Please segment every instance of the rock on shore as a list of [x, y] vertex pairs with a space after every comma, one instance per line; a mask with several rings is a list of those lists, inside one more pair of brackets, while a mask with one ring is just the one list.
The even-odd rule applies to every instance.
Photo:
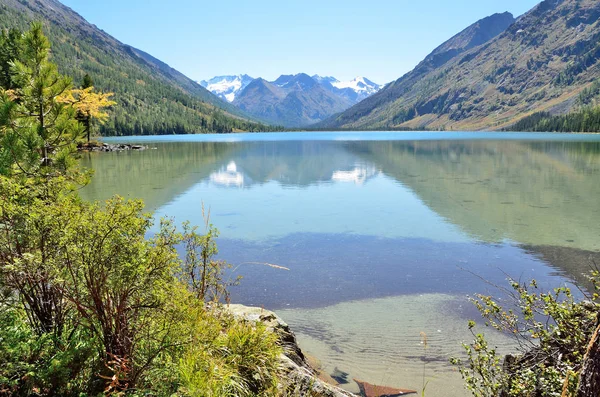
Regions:
[[285, 377], [284, 382], [288, 395], [293, 396], [332, 397], [357, 397], [357, 396], [325, 382], [318, 378], [316, 371], [309, 365], [305, 356], [299, 347], [294, 334], [286, 323], [274, 313], [260, 308], [243, 306], [244, 305], [230, 304], [227, 309], [239, 320], [246, 321], [253, 323], [261, 322], [266, 325], [267, 329], [275, 333], [279, 338], [280, 343], [283, 348], [283, 353], [280, 358]]
[[112, 144], [104, 143], [91, 142], [87, 143], [78, 145], [78, 150], [81, 151], [107, 152], [134, 151], [144, 150], [149, 147], [143, 145], [125, 144]]

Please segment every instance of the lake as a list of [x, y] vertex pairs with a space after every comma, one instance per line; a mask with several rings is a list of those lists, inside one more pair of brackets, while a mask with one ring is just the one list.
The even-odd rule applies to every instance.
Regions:
[[[459, 373], [447, 363], [450, 357], [462, 354], [461, 343], [470, 341], [467, 321], [478, 317], [468, 298], [479, 292], [499, 296], [508, 276], [521, 280], [535, 279], [545, 289], [574, 282], [583, 287], [593, 259], [600, 263], [600, 135], [513, 133], [318, 132], [312, 133], [239, 134], [109, 138], [105, 141], [149, 144], [149, 151], [83, 154], [83, 166], [96, 170], [92, 183], [81, 191], [85, 199], [104, 200], [115, 194], [144, 200], [154, 215], [202, 225], [202, 205], [210, 209], [211, 221], [220, 231], [220, 257], [233, 264], [236, 272], [244, 277], [241, 285], [232, 290], [232, 301], [274, 310], [292, 326], [304, 351], [317, 357], [326, 371], [348, 381], [340, 386], [357, 393], [352, 377], [377, 384], [420, 390], [427, 381], [426, 396], [466, 396]], [[485, 330], [502, 353], [511, 351], [515, 343], [508, 336]], [[427, 350], [422, 343], [421, 333], [427, 334]], [[277, 269], [263, 264], [280, 265], [290, 270]]]

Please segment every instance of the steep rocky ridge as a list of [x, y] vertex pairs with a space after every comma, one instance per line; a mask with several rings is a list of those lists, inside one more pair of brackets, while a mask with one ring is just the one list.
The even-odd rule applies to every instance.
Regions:
[[573, 108], [578, 94], [600, 77], [600, 67], [597, 62], [600, 57], [600, 2], [593, 0], [546, 0], [512, 23], [509, 14], [498, 14], [479, 21], [435, 50], [411, 72], [390, 84], [373, 96], [323, 123], [319, 127], [362, 129], [425, 128], [434, 129], [497, 129], [505, 127], [534, 112], [547, 110], [553, 113], [565, 113]]

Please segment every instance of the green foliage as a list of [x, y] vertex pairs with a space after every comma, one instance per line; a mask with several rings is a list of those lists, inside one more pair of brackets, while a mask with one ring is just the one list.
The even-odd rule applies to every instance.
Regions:
[[507, 376], [503, 371], [501, 362], [503, 358], [495, 352], [497, 351], [490, 347], [485, 339], [484, 335], [480, 333], [475, 334], [473, 331], [474, 324], [470, 324], [470, 329], [473, 334], [474, 340], [471, 344], [465, 344], [464, 347], [467, 355], [466, 364], [461, 359], [455, 358], [450, 359], [452, 364], [459, 366], [459, 370], [465, 382], [465, 387], [472, 392], [475, 397], [484, 397], [497, 396], [505, 385]]
[[[15, 61], [11, 73], [16, 89], [2, 88], [0, 136], [2, 142], [0, 184], [0, 395], [29, 396], [114, 396], [268, 395], [276, 390], [280, 349], [274, 335], [261, 326], [241, 323], [226, 315], [217, 300], [228, 296], [223, 274], [226, 264], [215, 260], [217, 230], [207, 223], [206, 235], [200, 235], [187, 223], [182, 234], [177, 232], [170, 221], [162, 221], [159, 230], [149, 239], [152, 217], [143, 213], [143, 203], [116, 197], [104, 203], [88, 203], [79, 198], [76, 188], [83, 180], [77, 171], [73, 145], [82, 130], [73, 107], [61, 101], [71, 84], [48, 60], [49, 44], [38, 24], [23, 36], [22, 60]], [[175, 247], [183, 241], [188, 245], [187, 263], [179, 259]], [[193, 274], [194, 283], [184, 285], [186, 274]], [[211, 300], [210, 312], [205, 300]]]
[[180, 392], [185, 396], [232, 396], [277, 396], [278, 358], [282, 349], [278, 346], [276, 336], [261, 324], [253, 325], [236, 321], [230, 316], [221, 312], [208, 312], [200, 307], [189, 311], [183, 327], [198, 330], [177, 363], [177, 371], [182, 385]]
[[0, 338], [0, 395], [22, 396], [43, 395], [80, 396], [95, 366], [93, 345], [95, 340], [89, 334], [82, 330], [77, 330], [67, 338], [57, 338], [53, 335], [47, 334], [40, 336], [34, 333], [28, 323], [24, 311], [9, 306], [0, 308], [0, 328], [2, 332]]
[[[152, 223], [148, 216], [142, 214], [143, 204], [138, 201], [125, 201], [119, 197], [102, 204], [89, 205], [82, 203], [71, 213], [64, 211], [70, 219], [70, 225], [62, 231], [61, 263], [64, 268], [63, 278], [67, 281], [65, 289], [68, 300], [74, 304], [77, 315], [89, 331], [100, 338], [104, 359], [110, 370], [105, 376], [111, 376], [120, 371], [124, 383], [117, 385], [119, 390], [134, 387], [154, 358], [165, 347], [159, 342], [164, 336], [165, 326], [157, 317], [165, 305], [178, 261], [174, 246], [180, 240], [169, 223], [164, 223], [153, 239], [145, 238]], [[111, 363], [116, 361], [126, 365], [126, 370], [121, 368], [117, 371]]]
[[0, 33], [0, 86], [9, 89], [13, 89], [17, 87], [13, 81], [13, 74], [11, 70], [12, 62], [21, 60], [23, 51], [23, 39], [22, 34], [18, 29], [12, 28], [14, 29], [4, 30]]
[[[598, 292], [598, 278], [599, 274], [596, 270], [590, 278], [595, 290], [585, 301], [577, 301], [568, 287], [559, 287], [550, 292], [542, 292], [534, 280], [527, 286], [511, 280], [511, 288], [508, 292], [512, 303], [506, 309], [490, 296], [478, 295], [473, 302], [486, 320], [485, 325], [514, 336], [521, 347], [521, 353], [517, 356], [508, 356], [503, 364], [503, 357], [497, 354], [495, 349], [490, 347], [483, 334], [473, 332], [474, 342], [464, 345], [467, 355], [466, 361], [454, 357], [451, 362], [458, 366], [468, 389], [476, 396], [496, 396], [500, 392], [507, 396], [561, 396], [564, 390], [571, 390], [577, 386], [577, 373], [581, 370], [588, 343], [596, 327], [600, 303]], [[476, 325], [472, 320], [469, 324], [471, 331]]]
[[183, 223], [183, 241], [186, 247], [186, 256], [183, 265], [183, 277], [187, 282], [197, 299], [204, 301], [218, 302], [223, 300], [229, 304], [229, 295], [228, 288], [239, 284], [240, 278], [230, 281], [225, 279], [224, 271], [231, 268], [231, 265], [223, 261], [213, 259], [218, 252], [215, 240], [218, 236], [219, 232], [210, 222], [210, 214], [205, 214], [203, 205], [202, 209], [205, 220], [205, 234], [201, 235], [197, 233], [197, 227], [193, 226], [188, 222]]
[[587, 107], [581, 110], [558, 116], [553, 116], [546, 112], [535, 113], [521, 120], [506, 130], [515, 131], [555, 132], [600, 132], [600, 107]]
[[82, 87], [80, 88], [84, 89], [89, 88], [94, 86], [94, 83], [92, 77], [88, 74], [86, 73], [84, 77], [83, 76]]
[[589, 105], [593, 103], [600, 95], [600, 80], [595, 80], [589, 87], [582, 90], [577, 99], [578, 105], [583, 106]]
[[[41, 196], [35, 184], [23, 185], [5, 177], [0, 177], [0, 269], [4, 286], [14, 292], [6, 303], [9, 314], [22, 313], [17, 323], [14, 315], [3, 322], [0, 340], [5, 342], [5, 360], [11, 362], [0, 380], [0, 389], [46, 390], [41, 395], [70, 395], [71, 379], [80, 376], [76, 389], [94, 394], [104, 390], [116, 393], [167, 388], [171, 394], [182, 388], [194, 395], [206, 395], [207, 390], [221, 390], [216, 395], [257, 395], [272, 387], [276, 379], [279, 350], [274, 335], [263, 328], [240, 323], [220, 312], [217, 296], [227, 295], [226, 286], [221, 280], [221, 262], [214, 261], [216, 230], [211, 226], [207, 235], [198, 235], [189, 228], [185, 235], [193, 235], [193, 249], [206, 254], [207, 272], [197, 274], [199, 286], [204, 285], [216, 311], [208, 312], [196, 289], [191, 291], [174, 276], [182, 271], [175, 247], [185, 236], [176, 233], [170, 222], [164, 221], [153, 238], [146, 238], [152, 223], [148, 215], [143, 215], [143, 203], [115, 198], [101, 205], [83, 202], [69, 190], [59, 190], [65, 179], [59, 178], [43, 185], [44, 190], [54, 192]], [[50, 378], [61, 382], [56, 385], [46, 385]]]
[[0, 176], [0, 229], [2, 233], [0, 255], [0, 273], [4, 286], [13, 291], [18, 292], [18, 297], [27, 313], [30, 325], [39, 336], [50, 332], [58, 338], [64, 333], [68, 315], [68, 308], [65, 299], [65, 282], [60, 276], [60, 256], [62, 232], [72, 223], [68, 216], [75, 213], [76, 198], [71, 193], [70, 187], [64, 178], [56, 178], [41, 185], [30, 179], [20, 183], [12, 179]]
[[2, 144], [0, 151], [0, 174], [18, 173], [28, 177], [35, 176], [46, 177], [57, 172], [64, 175], [68, 169], [73, 169], [76, 140], [81, 136], [82, 128], [75, 118], [75, 109], [61, 102], [61, 98], [71, 87], [70, 79], [59, 74], [56, 66], [48, 61], [50, 44], [44, 35], [40, 24], [32, 24], [32, 29], [22, 37], [22, 61], [16, 60], [12, 62], [10, 71], [15, 89], [4, 88], [0, 93], [0, 136]]

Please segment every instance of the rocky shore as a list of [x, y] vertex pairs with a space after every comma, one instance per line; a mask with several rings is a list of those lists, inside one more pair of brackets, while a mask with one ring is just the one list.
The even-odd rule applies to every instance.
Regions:
[[96, 142], [88, 142], [90, 143], [78, 144], [78, 151], [93, 152], [111, 152], [132, 151], [136, 151], [145, 150], [149, 148], [143, 145], [125, 144], [112, 144]]
[[[265, 324], [268, 330], [276, 334], [283, 349], [280, 359], [284, 374], [283, 382], [287, 396], [336, 397], [360, 397], [354, 394], [341, 389], [330, 383], [333, 379], [327, 374], [322, 374], [310, 364], [309, 360], [301, 350], [297, 343], [296, 337], [287, 324], [273, 312], [259, 308], [235, 304], [231, 304], [226, 307], [238, 320], [245, 321], [255, 324], [259, 322]], [[360, 387], [362, 397], [396, 397], [416, 393], [416, 391], [374, 385], [354, 379]]]
[[316, 370], [310, 366], [306, 357], [298, 345], [294, 334], [286, 323], [274, 313], [260, 308], [243, 306], [244, 305], [230, 304], [227, 309], [239, 320], [246, 321], [254, 324], [260, 322], [266, 325], [267, 329], [276, 334], [279, 338], [280, 343], [283, 348], [283, 353], [280, 358], [282, 367], [284, 371], [284, 386], [289, 396], [334, 397], [359, 397], [330, 384], [320, 379]]

